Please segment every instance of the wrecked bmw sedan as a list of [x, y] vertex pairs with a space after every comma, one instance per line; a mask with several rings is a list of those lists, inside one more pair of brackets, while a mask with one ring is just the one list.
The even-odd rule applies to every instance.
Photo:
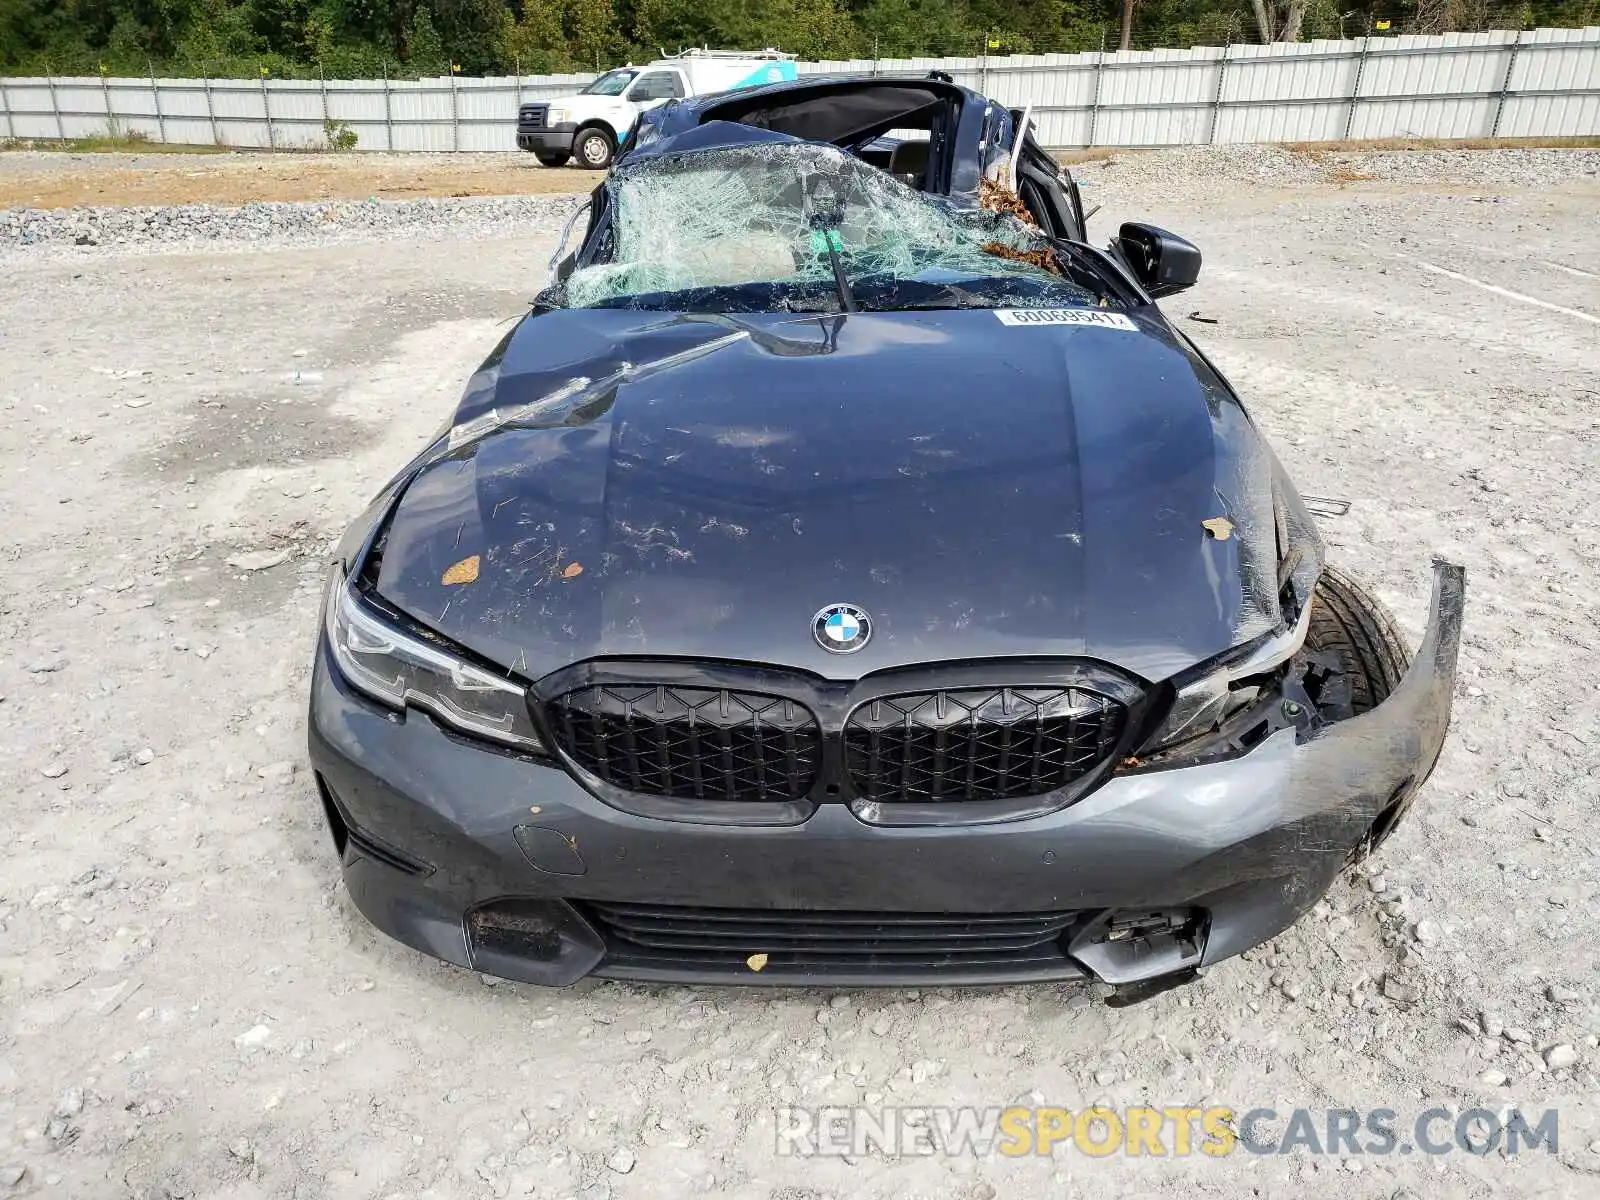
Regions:
[[676, 104], [647, 115], [585, 210], [586, 230], [548, 288], [469, 382], [448, 428], [386, 487], [345, 537], [329, 585], [311, 692], [310, 758], [351, 897], [373, 924], [408, 945], [479, 972], [547, 985], [593, 976], [658, 981], [915, 985], [1094, 979], [1138, 999], [1276, 935], [1311, 908], [1348, 864], [1387, 837], [1429, 775], [1446, 735], [1463, 605], [1462, 571], [1436, 562], [1430, 623], [1414, 657], [1372, 594], [1330, 563], [1305, 505], [1232, 388], [1153, 302], [1195, 282], [1199, 251], [1153, 226], [1124, 225], [1108, 252], [1087, 245], [1077, 190], [1030, 139], [1026, 118], [944, 80], [798, 83]]

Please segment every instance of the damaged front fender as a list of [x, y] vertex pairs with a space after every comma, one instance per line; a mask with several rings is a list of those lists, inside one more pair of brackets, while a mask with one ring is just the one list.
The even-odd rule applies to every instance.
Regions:
[[[1435, 558], [1429, 621], [1424, 639], [1401, 682], [1381, 704], [1361, 716], [1326, 726], [1298, 745], [1290, 745], [1294, 730], [1282, 730], [1255, 752], [1230, 764], [1220, 764], [1222, 788], [1248, 791], [1248, 775], [1271, 767], [1272, 760], [1287, 747], [1286, 773], [1268, 831], [1256, 840], [1253, 857], [1264, 865], [1281, 858], [1286, 870], [1279, 876], [1226, 885], [1205, 901], [1214, 916], [1202, 965], [1226, 959], [1277, 934], [1316, 902], [1341, 867], [1372, 852], [1390, 835], [1433, 770], [1443, 747], [1450, 721], [1465, 600], [1465, 571], [1460, 565]], [[1222, 858], [1235, 862], [1242, 847], [1233, 844]], [[1271, 903], [1257, 894], [1264, 888], [1279, 892]]]
[[1384, 702], [1365, 716], [1329, 727], [1305, 745], [1302, 756], [1310, 773], [1330, 787], [1342, 787], [1338, 774], [1341, 762], [1357, 776], [1350, 783], [1358, 783], [1365, 763], [1369, 769], [1404, 767], [1408, 773], [1377, 818], [1364, 852], [1373, 851], [1390, 833], [1432, 771], [1443, 748], [1450, 720], [1465, 600], [1465, 567], [1436, 558], [1433, 565], [1433, 586], [1429, 620], [1424, 639], [1402, 681]]

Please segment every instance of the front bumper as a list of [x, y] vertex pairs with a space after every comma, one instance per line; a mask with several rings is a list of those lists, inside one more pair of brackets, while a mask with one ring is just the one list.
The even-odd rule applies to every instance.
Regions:
[[[1391, 830], [1438, 759], [1448, 725], [1464, 599], [1462, 568], [1436, 562], [1430, 620], [1423, 643], [1401, 684], [1378, 708], [1297, 745], [1294, 729], [1280, 730], [1244, 757], [1220, 763], [1115, 776], [1072, 806], [1041, 816], [996, 824], [915, 827], [867, 826], [841, 805], [825, 805], [799, 825], [751, 827], [690, 824], [625, 813], [601, 802], [563, 770], [494, 751], [447, 733], [421, 712], [393, 715], [347, 689], [320, 644], [311, 695], [310, 751], [353, 902], [376, 926], [402, 942], [458, 965], [533, 983], [566, 985], [586, 975], [662, 981], [921, 985], [1096, 978], [1116, 986], [1181, 974], [1239, 953], [1281, 932], [1321, 898], [1362, 839]], [[871, 961], [842, 969], [784, 952], [784, 929], [752, 924], [748, 959], [638, 954], [619, 942], [604, 916], [620, 907], [658, 922], [678, 914], [721, 921], [770, 915], [884, 923], [969, 920], [972, 929], [1066, 913], [1058, 945], [1043, 955]], [[1152, 911], [1193, 915], [1182, 934], [1117, 941], [1106, 934], [1114, 922]]]
[[516, 137], [517, 145], [521, 150], [547, 154], [561, 153], [571, 155], [578, 126], [574, 123], [563, 123], [551, 126], [527, 127], [519, 126]]

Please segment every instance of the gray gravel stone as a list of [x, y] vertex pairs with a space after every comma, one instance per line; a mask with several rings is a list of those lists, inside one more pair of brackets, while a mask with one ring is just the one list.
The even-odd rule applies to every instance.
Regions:
[[84, 1094], [81, 1087], [70, 1087], [64, 1091], [58, 1100], [54, 1110], [54, 1115], [61, 1118], [70, 1118], [76, 1116], [82, 1111], [84, 1104]]
[[1421, 997], [1420, 989], [1414, 985], [1391, 975], [1384, 978], [1382, 985], [1382, 994], [1388, 999], [1396, 1004], [1407, 1005], [1416, 1003]]
[[1549, 1069], [1556, 1070], [1568, 1068], [1574, 1065], [1578, 1060], [1578, 1053], [1575, 1047], [1570, 1044], [1563, 1043], [1549, 1047], [1544, 1053], [1544, 1062]]
[[286, 549], [262, 550], [247, 552], [232, 556], [226, 559], [226, 564], [241, 570], [251, 572], [266, 570], [280, 565], [290, 558], [290, 550]]

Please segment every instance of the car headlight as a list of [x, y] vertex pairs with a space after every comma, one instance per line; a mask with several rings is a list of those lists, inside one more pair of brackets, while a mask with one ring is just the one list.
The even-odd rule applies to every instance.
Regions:
[[324, 613], [325, 631], [335, 663], [350, 685], [375, 701], [399, 710], [412, 706], [425, 710], [452, 728], [525, 751], [542, 752], [544, 747], [533, 724], [525, 688], [404, 632], [364, 606], [337, 565], [332, 572]]
[[551, 105], [547, 110], [546, 121], [548, 125], [556, 125], [567, 123], [570, 119], [570, 112], [566, 107]]
[[1293, 627], [1237, 647], [1220, 658], [1202, 664], [1177, 681], [1176, 695], [1164, 722], [1135, 755], [1140, 760], [1165, 752], [1206, 734], [1225, 721], [1256, 703], [1262, 692], [1262, 683], [1283, 669], [1303, 648], [1310, 624], [1311, 604], [1305, 603]]

